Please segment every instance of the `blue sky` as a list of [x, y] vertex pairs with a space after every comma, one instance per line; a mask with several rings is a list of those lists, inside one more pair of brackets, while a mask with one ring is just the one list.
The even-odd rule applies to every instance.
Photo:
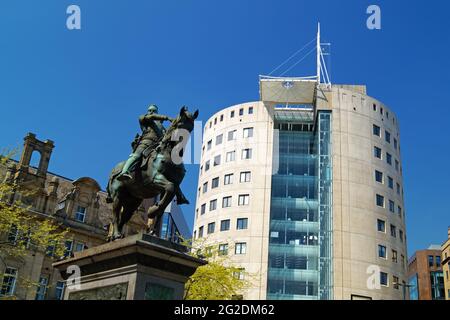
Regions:
[[[445, 1], [412, 2], [404, 0], [390, 1], [337, 0], [317, 1], [242, 1], [171, 0], [157, 1], [56, 0], [36, 1], [0, 1], [0, 147], [21, 147], [23, 136], [30, 131], [36, 133], [39, 139], [53, 139], [56, 145], [50, 165], [50, 171], [72, 178], [87, 176], [96, 178], [104, 188], [111, 168], [130, 153], [130, 142], [139, 129], [137, 119], [151, 102], [158, 104], [162, 112], [173, 116], [184, 103], [192, 110], [200, 108], [200, 120], [205, 120], [219, 109], [234, 104], [258, 99], [258, 74], [267, 74], [294, 52], [315, 37], [317, 21], [321, 21], [323, 41], [332, 42], [331, 71], [333, 83], [367, 84], [369, 94], [389, 105], [400, 119], [405, 190], [409, 254], [432, 243], [439, 244], [445, 240], [450, 219], [448, 203], [450, 174], [446, 168], [450, 152], [450, 135], [448, 99], [450, 66], [448, 61], [450, 21], [448, 15], [450, 4]], [[183, 208], [188, 222], [192, 226], [198, 165], [189, 165], [183, 188], [192, 204]], [[69, 31], [66, 27], [66, 9], [71, 3], [81, 7], [82, 30]], [[366, 25], [366, 9], [371, 3], [381, 6], [382, 30], [367, 30]], [[291, 70], [288, 75], [314, 75], [315, 63], [312, 55]]]

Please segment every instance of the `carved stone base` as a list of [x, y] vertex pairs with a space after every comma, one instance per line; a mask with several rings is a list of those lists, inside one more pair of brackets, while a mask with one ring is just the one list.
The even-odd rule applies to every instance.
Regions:
[[[74, 257], [52, 264], [55, 268], [59, 269], [64, 279], [69, 281], [65, 291], [64, 300], [158, 300], [171, 299], [178, 300], [183, 298], [185, 283], [198, 267], [205, 264], [205, 261], [191, 257], [185, 253], [185, 247], [171, 243], [167, 241], [147, 235], [140, 234], [88, 249], [82, 252], [75, 253]], [[72, 278], [71, 269], [67, 270], [73, 264], [80, 268], [81, 274], [79, 288], [74, 288]]]

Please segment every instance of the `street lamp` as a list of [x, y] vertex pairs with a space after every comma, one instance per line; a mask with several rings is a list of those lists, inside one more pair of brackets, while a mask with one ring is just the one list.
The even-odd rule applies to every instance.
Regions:
[[396, 286], [396, 285], [398, 286], [402, 286], [403, 288], [403, 300], [406, 300], [406, 288], [414, 287], [414, 285], [410, 285], [405, 283], [394, 282], [393, 285]]

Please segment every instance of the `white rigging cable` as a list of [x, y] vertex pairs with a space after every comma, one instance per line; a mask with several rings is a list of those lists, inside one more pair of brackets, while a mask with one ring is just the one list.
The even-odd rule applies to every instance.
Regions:
[[300, 49], [298, 50], [282, 63], [273, 70], [268, 74], [269, 76], [271, 75], [280, 68], [284, 65], [294, 57], [302, 51], [317, 39], [318, 38], [313, 38], [312, 40], [305, 45]]
[[304, 56], [293, 65], [283, 72], [281, 75], [282, 77], [285, 74], [297, 65], [302, 61], [308, 57], [309, 55], [315, 51], [316, 51], [316, 47], [312, 48], [312, 50], [311, 50]]

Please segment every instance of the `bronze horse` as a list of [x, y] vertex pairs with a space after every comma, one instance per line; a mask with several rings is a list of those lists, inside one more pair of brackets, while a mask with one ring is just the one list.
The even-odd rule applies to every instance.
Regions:
[[[153, 198], [159, 195], [161, 200], [148, 209], [148, 216], [147, 231], [155, 235], [159, 235], [157, 230], [160, 225], [160, 221], [165, 209], [173, 199], [177, 195], [184, 197], [181, 192], [180, 185], [185, 175], [186, 170], [182, 161], [178, 160], [174, 162], [173, 155], [177, 156], [179, 160], [182, 159], [183, 151], [179, 144], [185, 145], [187, 141], [183, 141], [183, 136], [176, 138], [182, 130], [189, 133], [194, 129], [194, 122], [198, 115], [198, 110], [193, 113], [188, 112], [186, 107], [182, 107], [178, 116], [171, 124], [162, 138], [155, 148], [144, 154], [142, 161], [136, 167], [133, 174], [133, 179], [128, 181], [120, 181], [116, 178], [120, 173], [125, 162], [119, 162], [111, 172], [107, 187], [108, 197], [113, 204], [113, 220], [110, 226], [108, 241], [123, 238], [123, 227], [129, 221], [144, 199]], [[186, 139], [189, 135], [185, 135]]]

